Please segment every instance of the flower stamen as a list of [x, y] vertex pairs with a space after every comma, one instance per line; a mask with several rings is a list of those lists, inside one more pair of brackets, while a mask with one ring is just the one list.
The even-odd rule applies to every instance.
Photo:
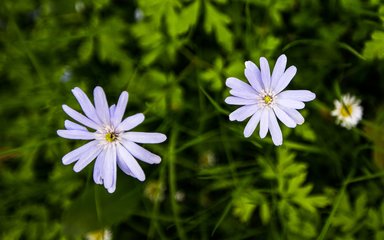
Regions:
[[116, 139], [117, 141], [118, 135], [118, 134], [114, 132], [107, 132], [105, 136], [106, 141], [111, 142], [115, 141]]
[[265, 95], [263, 98], [264, 102], [266, 105], [270, 105], [273, 101], [273, 100], [272, 96], [268, 95]]
[[341, 107], [340, 112], [341, 116], [346, 117], [352, 116], [351, 115], [352, 111], [352, 106], [350, 105], [343, 104], [342, 109]]

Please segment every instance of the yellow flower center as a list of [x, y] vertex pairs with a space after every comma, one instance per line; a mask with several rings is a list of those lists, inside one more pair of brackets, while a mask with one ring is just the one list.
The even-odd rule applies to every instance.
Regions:
[[265, 95], [263, 99], [266, 105], [267, 103], [267, 105], [272, 104], [270, 103], [274, 100], [273, 99], [270, 95]]
[[108, 132], [105, 136], [105, 138], [108, 142], [112, 142], [116, 140], [118, 136], [115, 132]]
[[352, 106], [350, 105], [343, 105], [340, 111], [341, 116], [346, 117], [347, 117], [351, 116], [352, 110]]

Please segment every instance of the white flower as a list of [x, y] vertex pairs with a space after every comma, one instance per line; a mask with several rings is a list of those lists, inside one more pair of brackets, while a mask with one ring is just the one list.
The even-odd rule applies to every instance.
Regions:
[[305, 105], [304, 103], [315, 99], [315, 94], [307, 90], [284, 90], [296, 74], [296, 67], [292, 66], [285, 70], [287, 61], [287, 57], [283, 54], [278, 58], [271, 76], [269, 65], [267, 59], [263, 57], [260, 58], [260, 70], [252, 61], [245, 61], [245, 75], [250, 85], [236, 78], [231, 77], [226, 80], [226, 85], [231, 88], [230, 93], [232, 96], [226, 97], [225, 102], [232, 105], [244, 105], [228, 115], [231, 121], [243, 121], [252, 115], [244, 130], [244, 136], [247, 137], [251, 136], [260, 121], [260, 129], [259, 134], [261, 138], [265, 137], [269, 131], [275, 145], [281, 145], [283, 141], [282, 137], [282, 133], [278, 123], [277, 118], [288, 127], [293, 128], [304, 123], [304, 119], [297, 109], [303, 109]]
[[91, 232], [87, 233], [86, 236], [86, 240], [112, 240], [112, 232], [108, 229], [100, 229], [102, 230], [98, 230]]
[[347, 94], [342, 96], [342, 100], [341, 101], [335, 100], [334, 102], [335, 108], [331, 113], [331, 115], [336, 117], [336, 122], [342, 126], [348, 129], [355, 127], [362, 118], [363, 113], [363, 109], [360, 105], [361, 101], [353, 96]]
[[[96, 158], [93, 174], [94, 181], [98, 184], [104, 184], [104, 187], [111, 193], [115, 191], [117, 166], [125, 173], [141, 181], [145, 181], [145, 174], [135, 158], [150, 164], [158, 164], [162, 160], [159, 156], [152, 153], [137, 144], [138, 143], [160, 143], [166, 140], [166, 135], [159, 133], [147, 133], [130, 131], [144, 121], [144, 115], [139, 113], [122, 120], [128, 100], [128, 93], [124, 91], [120, 96], [117, 105], [108, 106], [107, 100], [104, 92], [101, 87], [94, 88], [94, 97], [95, 107], [91, 102], [86, 95], [80, 88], [76, 87], [72, 91], [80, 105], [86, 116], [74, 110], [66, 105], [63, 105], [63, 110], [73, 119], [84, 125], [83, 126], [68, 120], [64, 121], [66, 130], [58, 130], [57, 134], [64, 138], [70, 139], [93, 140], [63, 156], [62, 160], [65, 165], [75, 162], [74, 171], [78, 172], [83, 169]], [[93, 129], [92, 133], [86, 128]]]

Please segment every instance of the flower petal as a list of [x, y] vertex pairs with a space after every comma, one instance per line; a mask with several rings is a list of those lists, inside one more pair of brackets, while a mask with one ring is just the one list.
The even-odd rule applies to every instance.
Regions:
[[114, 104], [110, 106], [109, 110], [110, 114], [110, 115], [111, 120], [114, 116], [116, 108], [116, 105]]
[[226, 103], [232, 105], [245, 105], [256, 104], [257, 102], [257, 100], [255, 99], [247, 99], [236, 97], [235, 97], [230, 96], [225, 99], [225, 101]]
[[62, 159], [63, 164], [66, 165], [70, 164], [78, 160], [83, 153], [87, 152], [92, 148], [96, 147], [98, 143], [99, 142], [95, 140], [90, 142], [66, 154]]
[[314, 100], [316, 97], [315, 93], [312, 92], [307, 90], [287, 90], [279, 93], [278, 96], [279, 97], [287, 99], [297, 100], [299, 101], [306, 102]]
[[[130, 171], [138, 180], [143, 181], [145, 180], [145, 174], [142, 169], [138, 163], [128, 151], [127, 149], [120, 144], [118, 144], [117, 147], [117, 152], [119, 160], [121, 161], [120, 164], [125, 166], [126, 169], [127, 167]], [[124, 143], [126, 141], [123, 141], [123, 145]]]
[[93, 160], [99, 155], [102, 150], [102, 148], [97, 146], [96, 147], [90, 148], [89, 151], [85, 152], [84, 152], [81, 154], [79, 159], [74, 166], [73, 169], [75, 172], [79, 172], [83, 169]]
[[123, 138], [133, 142], [142, 143], [160, 143], [164, 142], [167, 138], [166, 135], [165, 135], [161, 133], [156, 133], [138, 132], [127, 132], [122, 135]]
[[129, 141], [124, 141], [123, 144], [126, 149], [136, 158], [147, 163], [152, 164], [157, 164], [161, 162], [161, 160], [160, 156], [157, 155], [152, 153], [144, 148], [133, 142]]
[[303, 102], [295, 100], [289, 99], [283, 99], [279, 98], [276, 100], [277, 104], [287, 107], [287, 108], [302, 109], [306, 106], [305, 105]]
[[62, 105], [62, 107], [65, 113], [66, 113], [72, 118], [82, 124], [93, 129], [97, 130], [99, 127], [95, 122], [86, 117], [80, 113], [74, 110], [68, 106], [66, 105]]
[[259, 69], [254, 63], [250, 61], [246, 61], [245, 64], [246, 67], [244, 71], [244, 75], [245, 75], [248, 81], [255, 90], [260, 93], [263, 90], [261, 77], [261, 73]]
[[128, 92], [124, 91], [123, 91], [120, 96], [117, 104], [114, 113], [113, 117], [111, 117], [111, 122], [113, 126], [117, 127], [120, 123], [122, 119], [125, 112], [128, 101], [128, 96], [129, 98]]
[[264, 90], [268, 91], [270, 90], [271, 80], [270, 70], [268, 62], [266, 58], [265, 57], [261, 57], [260, 60], [261, 77], [262, 83], [263, 81]]
[[269, 113], [269, 129], [272, 139], [273, 143], [277, 146], [282, 145], [283, 140], [282, 135], [282, 133], [276, 118], [274, 113], [275, 112], [271, 111]]
[[296, 127], [297, 124], [296, 123], [290, 116], [276, 105], [273, 108], [274, 111], [278, 119], [286, 125], [287, 127], [292, 128]]
[[94, 100], [97, 114], [102, 123], [106, 124], [110, 124], [110, 114], [107, 100], [104, 91], [101, 87], [97, 86], [94, 90]]
[[276, 62], [275, 66], [274, 67], [271, 80], [271, 89], [275, 89], [276, 86], [279, 80], [284, 73], [286, 67], [287, 59], [286, 55], [282, 54], [283, 55], [280, 55]]
[[104, 179], [103, 171], [104, 173], [103, 169], [106, 153], [106, 151], [104, 150], [102, 150], [96, 159], [94, 167], [93, 176], [94, 182], [97, 184], [103, 184], [103, 177]]
[[86, 131], [80, 130], [57, 130], [57, 134], [61, 137], [68, 139], [73, 139], [86, 140], [90, 140], [95, 139], [95, 137], [94, 133]]
[[275, 94], [277, 94], [281, 92], [282, 90], [286, 88], [295, 75], [297, 71], [296, 67], [294, 66], [290, 66], [284, 73], [280, 78], [277, 83], [275, 88], [273, 89], [272, 89]]
[[285, 112], [299, 125], [303, 124], [304, 123], [304, 119], [302, 115], [295, 109], [283, 107], [284, 106], [280, 106], [281, 109]]
[[145, 117], [144, 116], [142, 113], [137, 113], [139, 114], [136, 114], [126, 118], [125, 120], [120, 123], [116, 129], [118, 131], [128, 131], [134, 128], [143, 122]]
[[258, 106], [256, 105], [247, 105], [239, 108], [232, 112], [229, 116], [230, 121], [243, 121], [252, 115], [258, 110]]
[[257, 94], [257, 92], [248, 84], [236, 78], [232, 77], [229, 78], [227, 78], [226, 83], [227, 86], [232, 89], [236, 92], [245, 93], [243, 94], [253, 96]]
[[232, 89], [231, 91], [230, 89], [230, 94], [236, 97], [238, 97], [246, 99], [257, 99], [258, 96], [257, 93], [252, 93], [244, 91]]
[[101, 123], [96, 113], [95, 107], [93, 105], [87, 96], [80, 88], [76, 87], [73, 90], [72, 88], [72, 92], [79, 103], [83, 111], [87, 117], [96, 123], [100, 124]]
[[103, 170], [104, 186], [108, 191], [110, 193], [114, 192], [114, 191], [116, 187], [116, 173], [117, 175], [116, 160], [117, 156], [116, 151], [117, 153], [116, 145], [112, 144], [107, 147], [103, 166]]
[[262, 110], [260, 109], [259, 108], [256, 112], [251, 118], [248, 122], [244, 130], [244, 135], [246, 138], [250, 137], [256, 128], [258, 124], [260, 121]]
[[88, 131], [86, 127], [83, 126], [73, 122], [69, 120], [65, 120], [64, 125], [67, 130], [77, 130]]
[[260, 122], [260, 127], [259, 134], [260, 138], [264, 138], [267, 134], [268, 130], [268, 126], [269, 120], [268, 121], [269, 116], [269, 112], [273, 110], [267, 108], [267, 107], [262, 110]]

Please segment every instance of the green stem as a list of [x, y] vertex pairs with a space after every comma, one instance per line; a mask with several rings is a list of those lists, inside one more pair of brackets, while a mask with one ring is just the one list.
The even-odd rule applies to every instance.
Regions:
[[176, 146], [178, 131], [176, 125], [172, 130], [170, 138], [169, 151], [168, 159], [169, 175], [170, 197], [174, 220], [176, 225], [177, 230], [179, 239], [187, 239], [186, 236], [185, 232], [181, 224], [181, 221], [179, 217], [179, 209], [175, 198], [176, 190], [176, 180], [177, 182], [175, 165], [176, 153]]

